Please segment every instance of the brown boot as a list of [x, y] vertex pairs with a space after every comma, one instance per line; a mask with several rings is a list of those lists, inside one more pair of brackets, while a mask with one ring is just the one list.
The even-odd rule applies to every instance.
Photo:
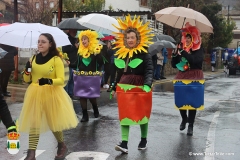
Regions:
[[32, 149], [28, 149], [27, 153], [27, 157], [23, 160], [36, 160], [35, 155], [35, 151], [37, 150]]
[[58, 143], [58, 146], [57, 155], [55, 156], [55, 160], [64, 160], [68, 151], [68, 150], [65, 144], [63, 143], [65, 142], [60, 142], [62, 143]]

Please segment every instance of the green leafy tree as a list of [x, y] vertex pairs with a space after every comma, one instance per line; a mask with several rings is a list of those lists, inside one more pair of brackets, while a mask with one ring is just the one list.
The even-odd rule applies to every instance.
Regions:
[[201, 11], [207, 17], [211, 23], [214, 29], [214, 34], [212, 34], [208, 36], [204, 35], [209, 39], [206, 40], [205, 38], [205, 47], [209, 48], [207, 49], [209, 50], [214, 47], [218, 46], [223, 47], [227, 47], [231, 42], [233, 38], [233, 35], [232, 30], [236, 27], [235, 22], [230, 19], [229, 20], [229, 21], [221, 15], [217, 13], [219, 13], [221, 11], [222, 7], [221, 5], [217, 3], [212, 3], [214, 4], [204, 5]]

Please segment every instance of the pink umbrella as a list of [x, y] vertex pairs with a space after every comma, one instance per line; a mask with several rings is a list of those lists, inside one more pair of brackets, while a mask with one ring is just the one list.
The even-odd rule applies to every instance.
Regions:
[[0, 23], [0, 27], [3, 26], [11, 25], [8, 23]]

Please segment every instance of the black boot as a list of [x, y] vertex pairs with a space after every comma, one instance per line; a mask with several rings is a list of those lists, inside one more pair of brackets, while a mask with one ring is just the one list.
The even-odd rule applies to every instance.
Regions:
[[37, 150], [32, 149], [28, 149], [27, 153], [27, 157], [23, 160], [36, 160], [35, 155], [35, 151]]
[[91, 106], [93, 107], [94, 115], [95, 118], [98, 118], [99, 116], [98, 106]]
[[181, 131], [185, 129], [187, 121], [187, 118], [183, 119], [182, 120], [182, 121], [180, 125], [180, 129]]
[[192, 136], [193, 134], [193, 123], [190, 123], [188, 126], [187, 134], [188, 136]]
[[81, 120], [81, 122], [85, 122], [89, 121], [89, 119], [87, 109], [84, 109], [82, 110], [83, 116]]

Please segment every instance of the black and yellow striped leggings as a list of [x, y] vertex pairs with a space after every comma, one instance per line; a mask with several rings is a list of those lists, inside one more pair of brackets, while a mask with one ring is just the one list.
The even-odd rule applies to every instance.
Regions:
[[[38, 144], [39, 138], [40, 135], [38, 134], [36, 134], [36, 130], [35, 129], [31, 129], [30, 133], [29, 134], [29, 149], [33, 149], [36, 150]], [[59, 143], [63, 142], [63, 132], [61, 131], [57, 131], [59, 132], [52, 132], [58, 142]]]

